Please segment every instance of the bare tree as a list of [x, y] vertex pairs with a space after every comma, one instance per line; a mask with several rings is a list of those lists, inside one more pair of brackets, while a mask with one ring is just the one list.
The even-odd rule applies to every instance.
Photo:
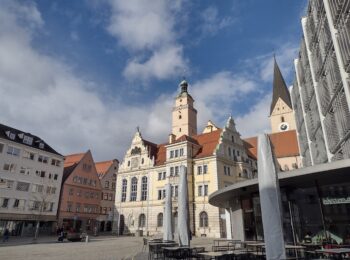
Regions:
[[34, 242], [38, 239], [40, 227], [40, 221], [44, 220], [45, 212], [50, 212], [53, 210], [53, 206], [52, 201], [58, 191], [57, 192], [56, 187], [55, 185], [51, 185], [49, 184], [53, 184], [52, 180], [50, 179], [46, 182], [43, 177], [42, 180], [40, 184], [35, 184], [35, 192], [32, 196], [33, 200], [32, 210], [36, 210], [35, 216], [36, 226], [35, 224]]

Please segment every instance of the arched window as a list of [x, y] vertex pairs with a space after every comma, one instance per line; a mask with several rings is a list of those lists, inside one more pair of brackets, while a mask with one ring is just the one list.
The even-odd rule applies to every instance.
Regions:
[[202, 211], [199, 216], [200, 218], [200, 227], [208, 227], [208, 216], [206, 212], [204, 211]]
[[285, 122], [284, 116], [281, 116], [281, 122]]
[[157, 227], [163, 227], [163, 213], [159, 213], [157, 217]]
[[124, 202], [126, 201], [127, 183], [127, 181], [128, 180], [124, 179], [122, 181], [122, 188], [121, 201]]
[[148, 177], [144, 176], [142, 178], [141, 194], [141, 200], [143, 201], [147, 200], [147, 178]]
[[146, 219], [145, 214], [140, 214], [139, 219], [139, 227], [141, 228], [145, 227], [146, 221]]
[[131, 180], [131, 186], [130, 201], [136, 201], [137, 195], [137, 178], [135, 177], [134, 176]]

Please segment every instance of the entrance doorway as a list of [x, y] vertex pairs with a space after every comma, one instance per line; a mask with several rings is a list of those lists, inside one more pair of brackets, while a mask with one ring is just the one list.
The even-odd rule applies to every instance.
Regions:
[[124, 215], [120, 215], [119, 230], [119, 235], [123, 235], [124, 231], [125, 221]]

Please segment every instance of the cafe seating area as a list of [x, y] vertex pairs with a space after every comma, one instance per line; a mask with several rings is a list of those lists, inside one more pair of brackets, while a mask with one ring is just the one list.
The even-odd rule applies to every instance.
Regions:
[[[205, 259], [203, 260], [212, 259], [224, 260], [233, 259], [266, 259], [265, 249], [265, 245], [264, 241], [245, 241], [226, 239], [221, 239], [213, 240], [212, 246], [180, 246], [176, 241], [165, 241], [161, 239], [148, 239], [144, 238], [144, 247], [146, 251], [148, 248], [148, 259]], [[350, 259], [350, 246], [348, 247], [339, 245], [335, 246], [316, 244], [308, 244], [290, 245], [286, 244], [285, 247], [287, 257], [286, 260], [303, 259], [303, 260], [314, 259]]]

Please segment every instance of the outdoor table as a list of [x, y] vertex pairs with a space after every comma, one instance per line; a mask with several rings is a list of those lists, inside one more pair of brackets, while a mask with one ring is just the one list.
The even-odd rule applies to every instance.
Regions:
[[149, 253], [152, 259], [155, 254], [157, 259], [162, 253], [163, 255], [163, 248], [166, 247], [177, 246], [178, 244], [174, 242], [161, 242], [159, 243], [158, 241], [156, 242], [149, 243]]
[[197, 254], [206, 258], [213, 259], [217, 259], [223, 256], [228, 255], [234, 255], [234, 251], [223, 251], [215, 252], [211, 251], [209, 252], [205, 252], [199, 253]]
[[330, 254], [337, 255], [341, 258], [339, 259], [343, 259], [343, 256], [350, 253], [350, 248], [331, 248], [329, 249], [324, 249], [316, 250], [317, 253], [326, 254]]

